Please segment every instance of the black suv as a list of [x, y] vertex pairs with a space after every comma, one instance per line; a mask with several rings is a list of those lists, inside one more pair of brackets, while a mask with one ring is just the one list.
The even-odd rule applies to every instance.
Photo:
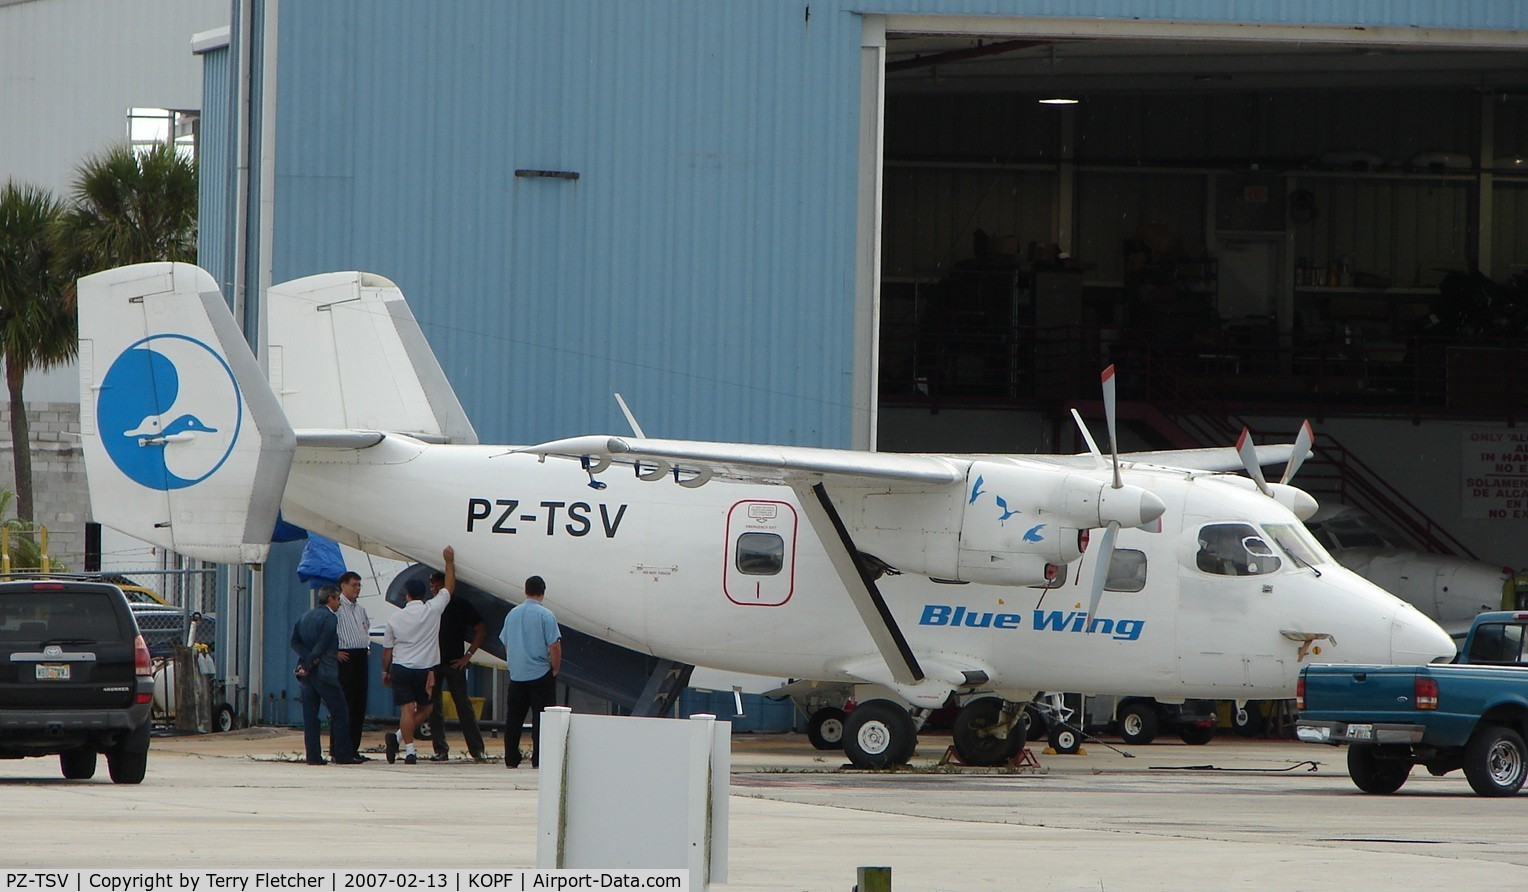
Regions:
[[150, 654], [122, 591], [112, 584], [68, 580], [40, 579], [0, 582], [0, 760], [58, 754], [64, 778], [87, 779], [95, 774], [98, 753], [105, 753], [112, 781], [135, 785], [145, 777], [149, 745], [154, 682]]

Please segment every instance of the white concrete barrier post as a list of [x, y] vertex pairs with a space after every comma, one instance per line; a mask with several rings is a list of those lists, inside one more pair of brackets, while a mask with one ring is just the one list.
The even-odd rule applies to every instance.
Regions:
[[701, 890], [726, 881], [730, 768], [730, 723], [699, 714], [686, 723], [672, 719], [580, 715], [556, 706], [542, 713], [537, 859], [537, 868], [648, 869], [689, 869], [691, 888]]

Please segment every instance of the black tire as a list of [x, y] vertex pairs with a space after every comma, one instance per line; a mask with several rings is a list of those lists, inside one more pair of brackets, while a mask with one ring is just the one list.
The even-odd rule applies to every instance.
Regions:
[[1508, 796], [1516, 794], [1523, 785], [1528, 768], [1528, 752], [1523, 739], [1518, 733], [1506, 727], [1495, 725], [1480, 725], [1466, 745], [1463, 770], [1473, 790], [1481, 796]]
[[1243, 708], [1237, 709], [1233, 703], [1231, 722], [1234, 733], [1240, 737], [1251, 738], [1263, 736], [1266, 728], [1267, 720], [1258, 702], [1249, 702]]
[[1212, 725], [1182, 725], [1179, 729], [1179, 737], [1184, 743], [1196, 746], [1208, 744], [1215, 738], [1216, 728]]
[[106, 753], [108, 769], [112, 781], [117, 784], [140, 784], [145, 777], [148, 752], [130, 752], [119, 748]]
[[417, 740], [423, 740], [427, 741], [432, 739], [433, 733], [428, 720], [418, 724], [414, 730], [414, 735]]
[[1408, 778], [1412, 768], [1408, 753], [1403, 757], [1387, 757], [1380, 747], [1370, 744], [1349, 744], [1347, 757], [1349, 777], [1359, 789], [1367, 793], [1384, 795], [1394, 793], [1402, 787]]
[[1050, 748], [1057, 754], [1066, 755], [1077, 754], [1081, 748], [1081, 734], [1071, 727], [1058, 723], [1050, 728], [1048, 734]]
[[85, 780], [93, 777], [96, 771], [97, 763], [97, 751], [86, 747], [65, 751], [59, 754], [62, 777], [68, 779]]
[[847, 716], [842, 709], [835, 707], [826, 707], [813, 712], [809, 719], [807, 729], [807, 737], [816, 750], [842, 750]]
[[236, 716], [231, 705], [225, 703], [218, 706], [213, 716], [212, 731], [221, 733], [234, 730], [236, 723]]
[[1049, 723], [1043, 712], [1033, 704], [1027, 704], [1024, 709], [1024, 720], [1026, 724], [1026, 740], [1030, 742], [1044, 740], [1048, 737]]
[[958, 712], [953, 729], [953, 742], [958, 755], [964, 764], [975, 766], [1000, 766], [1012, 759], [1024, 743], [1026, 730], [1022, 723], [1022, 714], [1012, 727], [1005, 732], [999, 730], [1005, 701], [997, 697], [983, 697], [967, 704]]
[[851, 763], [860, 769], [883, 769], [905, 764], [916, 748], [916, 727], [907, 709], [891, 701], [877, 699], [860, 704], [847, 718], [844, 729], [843, 748]]
[[1133, 702], [1126, 705], [1119, 713], [1117, 719], [1120, 736], [1127, 745], [1149, 745], [1159, 734], [1159, 720], [1156, 710], [1151, 704], [1142, 702]]

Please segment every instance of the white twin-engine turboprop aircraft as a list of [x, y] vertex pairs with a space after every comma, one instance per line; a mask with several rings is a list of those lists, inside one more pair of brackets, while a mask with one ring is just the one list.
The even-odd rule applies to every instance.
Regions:
[[210, 275], [192, 265], [156, 263], [114, 269], [79, 280], [82, 429], [95, 518], [117, 529], [193, 557], [227, 563], [263, 561], [279, 508], [289, 521], [368, 552], [429, 563], [450, 543], [462, 579], [513, 602], [528, 575], [541, 574], [563, 624], [629, 648], [716, 669], [861, 684], [866, 692], [844, 725], [844, 748], [855, 765], [878, 767], [902, 763], [913, 753], [917, 728], [931, 708], [962, 702], [963, 758], [993, 764], [1018, 752], [1024, 703], [1037, 691], [1121, 692], [1169, 700], [1291, 697], [1301, 662], [1424, 663], [1453, 655], [1450, 637], [1416, 610], [1335, 563], [1299, 523], [1316, 503], [1293, 486], [1225, 473], [1288, 458], [1291, 472], [1307, 447], [1231, 448], [1106, 456], [1096, 448], [1080, 456], [896, 454], [601, 435], [516, 447], [481, 445], [396, 285], [358, 271], [324, 274], [277, 285], [268, 292], [268, 372], [262, 372]]

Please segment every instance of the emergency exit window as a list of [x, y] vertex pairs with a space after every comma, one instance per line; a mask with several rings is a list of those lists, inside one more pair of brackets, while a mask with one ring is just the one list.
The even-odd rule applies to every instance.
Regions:
[[739, 572], [747, 575], [766, 576], [780, 573], [784, 564], [784, 539], [775, 533], [749, 532], [739, 535], [736, 552], [736, 565]]

